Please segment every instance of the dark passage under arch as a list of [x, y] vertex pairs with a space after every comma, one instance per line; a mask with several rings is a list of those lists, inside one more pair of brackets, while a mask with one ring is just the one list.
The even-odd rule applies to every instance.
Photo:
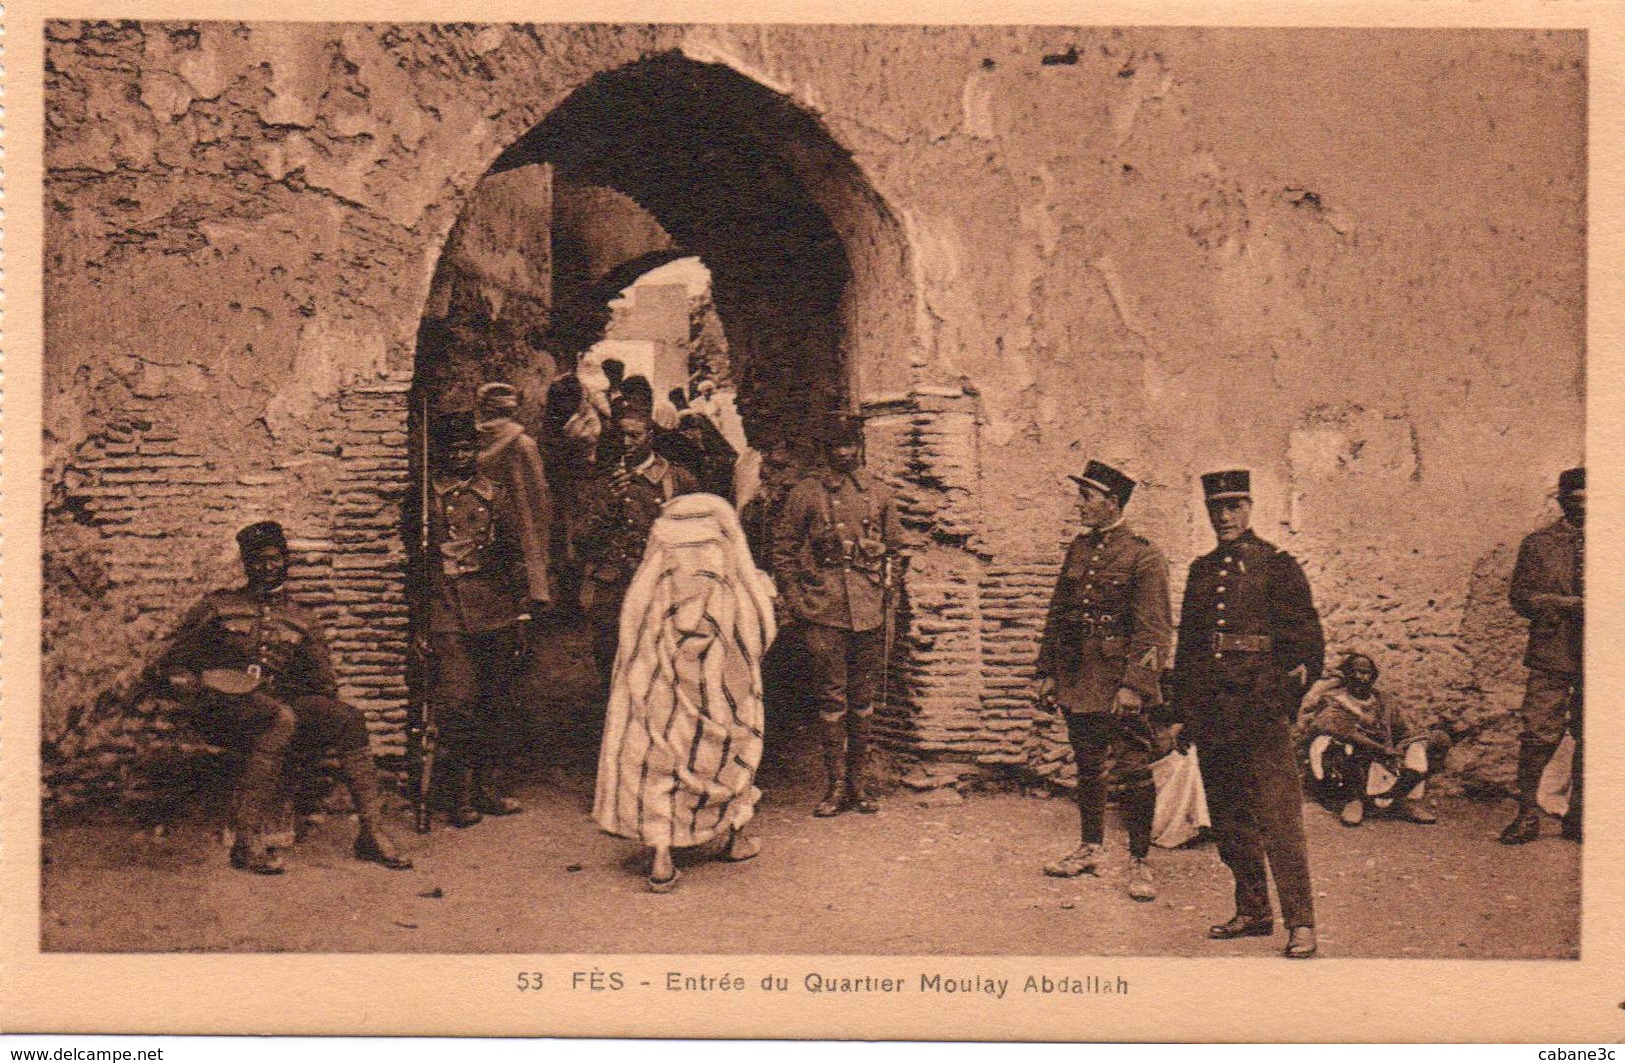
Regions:
[[[592, 78], [496, 160], [492, 173], [545, 162], [565, 181], [613, 188], [657, 218], [683, 255], [698, 255], [712, 271], [715, 304], [726, 327], [746, 426], [800, 421], [807, 411], [848, 405], [842, 301], [852, 273], [841, 237], [809, 187], [807, 171], [853, 165], [817, 121], [783, 97], [723, 66], [665, 54]], [[577, 306], [558, 306], [558, 329], [579, 328]], [[558, 341], [578, 346], [584, 336], [555, 334]], [[585, 308], [601, 293], [580, 293]]]

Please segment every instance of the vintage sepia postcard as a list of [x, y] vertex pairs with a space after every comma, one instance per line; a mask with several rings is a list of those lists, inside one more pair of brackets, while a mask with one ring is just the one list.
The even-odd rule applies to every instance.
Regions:
[[1061, 1040], [1607, 1041], [1625, 1037], [1625, 723], [1621, 722], [1621, 187], [1623, 11], [1614, 3], [860, 5], [219, 3], [215, 0], [10, 3], [4, 29], [4, 686], [0, 693], [0, 1032], [225, 1033]]

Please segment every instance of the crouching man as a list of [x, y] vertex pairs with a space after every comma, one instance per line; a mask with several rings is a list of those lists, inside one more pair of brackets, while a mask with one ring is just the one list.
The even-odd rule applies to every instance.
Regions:
[[1396, 817], [1417, 824], [1434, 824], [1438, 819], [1422, 802], [1430, 765], [1442, 759], [1444, 748], [1430, 749], [1430, 738], [1375, 687], [1379, 672], [1374, 660], [1363, 653], [1345, 653], [1335, 675], [1316, 684], [1305, 697], [1303, 726], [1306, 733], [1310, 789], [1323, 804], [1337, 810], [1344, 826], [1359, 827], [1368, 809], [1383, 810]]
[[244, 749], [249, 756], [238, 782], [232, 817], [236, 839], [230, 856], [233, 867], [260, 874], [281, 874], [285, 869], [283, 857], [264, 842], [268, 821], [281, 789], [285, 759], [290, 749], [331, 749], [338, 755], [343, 780], [353, 798], [359, 822], [354, 856], [395, 870], [412, 867], [383, 831], [379, 789], [362, 712], [337, 698], [338, 683], [318, 620], [291, 599], [285, 588], [289, 559], [284, 531], [277, 522], [265, 521], [244, 527], [236, 536], [246, 575], [245, 587], [212, 592], [188, 613], [168, 647], [150, 669], [150, 677], [190, 704], [199, 730], [214, 743]]

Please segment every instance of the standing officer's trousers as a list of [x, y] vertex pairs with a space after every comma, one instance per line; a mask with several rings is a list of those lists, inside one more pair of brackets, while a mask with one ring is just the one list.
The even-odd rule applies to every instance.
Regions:
[[1198, 744], [1200, 770], [1221, 858], [1234, 875], [1236, 914], [1253, 919], [1272, 916], [1265, 869], [1273, 877], [1285, 926], [1315, 926], [1313, 899], [1302, 816], [1302, 791], [1287, 723], [1275, 716], [1248, 737], [1211, 746]]

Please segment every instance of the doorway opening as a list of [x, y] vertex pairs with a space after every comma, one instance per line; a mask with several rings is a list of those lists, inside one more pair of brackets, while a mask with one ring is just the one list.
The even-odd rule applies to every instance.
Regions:
[[[864, 392], [906, 375], [914, 346], [913, 283], [899, 226], [846, 152], [816, 118], [787, 98], [725, 66], [665, 53], [594, 76], [503, 152], [470, 194], [440, 259], [418, 337], [414, 409], [470, 407], [479, 384], [500, 379], [521, 389], [519, 419], [546, 450], [548, 389], [567, 376], [590, 386], [606, 357], [646, 371], [658, 401], [680, 387], [691, 402], [708, 380], [707, 400], [723, 406], [718, 425], [744, 455], [742, 493], [749, 493], [751, 444], [773, 433], [801, 439], [826, 411], [853, 409]], [[543, 767], [590, 778], [602, 722], [593, 664], [581, 624], [556, 624], [518, 692], [529, 733], [515, 738]], [[769, 702], [769, 736], [800, 734], [801, 700], [780, 698]], [[795, 750], [770, 739], [768, 759], [804, 760]]]

